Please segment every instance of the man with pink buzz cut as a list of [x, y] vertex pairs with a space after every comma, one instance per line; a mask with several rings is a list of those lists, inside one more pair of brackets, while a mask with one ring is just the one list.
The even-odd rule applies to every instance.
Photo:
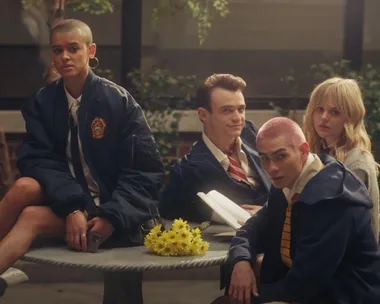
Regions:
[[[268, 202], [238, 230], [231, 243], [228, 256], [228, 263], [233, 271], [227, 288], [228, 296], [217, 299], [214, 303], [268, 303], [331, 304], [379, 304], [380, 294], [380, 251], [371, 224], [371, 209], [373, 205], [365, 186], [356, 176], [341, 163], [328, 156], [323, 160], [311, 152], [300, 127], [290, 119], [278, 117], [267, 121], [258, 132], [256, 142], [262, 166], [273, 184], [269, 194]], [[260, 275], [260, 286], [257, 286], [253, 269], [257, 248], [265, 250]]]

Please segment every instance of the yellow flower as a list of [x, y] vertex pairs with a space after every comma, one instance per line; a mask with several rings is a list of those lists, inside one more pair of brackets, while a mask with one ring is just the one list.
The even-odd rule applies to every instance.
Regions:
[[176, 231], [184, 229], [187, 229], [189, 226], [187, 222], [188, 221], [185, 221], [181, 218], [177, 219], [175, 219], [172, 225], [172, 230]]
[[192, 250], [193, 251], [197, 253], [199, 250], [201, 244], [201, 240], [199, 239], [195, 240], [192, 241], [190, 246]]
[[171, 255], [176, 256], [180, 254], [180, 250], [178, 242], [174, 240], [175, 241], [169, 241], [168, 245], [167, 243], [167, 248], [169, 248]]
[[153, 244], [153, 248], [152, 246], [154, 252], [160, 254], [165, 250], [166, 245], [162, 240], [158, 240]]
[[144, 239], [144, 244], [146, 248], [161, 256], [180, 256], [204, 254], [209, 249], [209, 244], [202, 239], [202, 229], [198, 228], [191, 229], [189, 224], [182, 219], [176, 219], [173, 224], [171, 229], [162, 232], [161, 225], [156, 225]]
[[177, 236], [176, 232], [172, 230], [168, 230], [167, 232], [167, 236], [168, 240], [173, 241], [177, 240], [176, 239], [176, 235]]
[[161, 240], [165, 243], [167, 243], [169, 241], [169, 237], [168, 232], [170, 231], [164, 231], [159, 237], [160, 241]]
[[168, 256], [172, 255], [172, 252], [170, 247], [166, 246], [165, 246], [161, 252], [159, 253], [164, 256]]
[[179, 253], [182, 255], [187, 252], [188, 248], [189, 250], [189, 246], [188, 242], [184, 241], [179, 241], [177, 246], [178, 246]]
[[148, 235], [150, 234], [151, 235], [157, 237], [161, 234], [161, 230], [162, 226], [163, 225], [159, 224], [157, 225], [153, 228], [151, 230]]
[[147, 234], [149, 235], [146, 235], [144, 240], [144, 244], [147, 248], [152, 250], [152, 247], [155, 241], [159, 236], [161, 233], [161, 225], [157, 225]]
[[181, 229], [179, 232], [178, 230], [177, 239], [184, 241], [188, 242], [191, 238], [191, 234], [189, 230], [185, 229]]
[[205, 254], [209, 248], [209, 243], [205, 241], [202, 241], [200, 246], [199, 249], [200, 254]]
[[152, 250], [152, 246], [154, 242], [154, 240], [150, 238], [146, 237], [144, 241], [144, 246], [149, 249]]
[[147, 248], [152, 249], [152, 247], [157, 238], [151, 235], [148, 235], [145, 237], [144, 244]]
[[205, 241], [204, 241], [200, 238], [193, 241], [191, 245], [192, 250], [197, 254], [203, 254], [207, 251], [209, 247], [209, 243]]
[[192, 229], [191, 232], [193, 236], [194, 237], [201, 236], [201, 230], [198, 228], [194, 228], [196, 229]]

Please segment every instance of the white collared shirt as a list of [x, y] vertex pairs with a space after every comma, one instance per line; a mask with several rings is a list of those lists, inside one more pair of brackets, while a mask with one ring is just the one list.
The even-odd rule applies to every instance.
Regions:
[[296, 180], [294, 184], [291, 189], [287, 188], [283, 188], [283, 192], [289, 204], [290, 202], [291, 204], [291, 199], [293, 195], [297, 193], [301, 194], [305, 186], [314, 175], [316, 175], [323, 166], [318, 156], [311, 153], [309, 153], [308, 157], [304, 166], [299, 176]]
[[[99, 194], [99, 190], [98, 186], [92, 176], [89, 168], [87, 164], [84, 159], [81, 142], [79, 134], [79, 125], [78, 127], [78, 141], [80, 157], [85, 177], [91, 194], [94, 198], [96, 205], [99, 205], [99, 200], [98, 196]], [[68, 109], [71, 113], [74, 121], [76, 124], [78, 121], [78, 111], [77, 111], [82, 95], [76, 99], [68, 92], [65, 86], [64, 87], [68, 103]], [[69, 129], [68, 139], [67, 142], [66, 153], [71, 174], [75, 177], [75, 173], [73, 167], [71, 153], [71, 130]]]
[[[250, 168], [247, 157], [245, 153], [242, 149], [242, 141], [240, 137], [238, 137], [236, 142], [237, 146], [237, 155], [239, 159], [243, 171], [246, 175], [249, 183], [255, 188], [259, 188], [259, 182], [257, 181], [257, 177], [254, 170]], [[227, 173], [230, 162], [227, 155], [220, 150], [208, 137], [205, 133], [202, 133], [202, 138], [208, 148]]]

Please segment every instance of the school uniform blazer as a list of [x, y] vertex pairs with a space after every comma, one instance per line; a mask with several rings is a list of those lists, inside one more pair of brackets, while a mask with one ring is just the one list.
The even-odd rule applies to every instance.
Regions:
[[[100, 199], [99, 216], [107, 218], [116, 229], [124, 231], [133, 230], [144, 222], [158, 215], [157, 205], [158, 191], [163, 175], [163, 165], [152, 134], [141, 108], [125, 89], [103, 78], [98, 77], [90, 71], [86, 81], [78, 112], [79, 135], [85, 160], [95, 181], [99, 187]], [[69, 128], [69, 111], [62, 78], [38, 91], [28, 102], [22, 110], [26, 125], [26, 136], [18, 154], [18, 167], [22, 176], [34, 178], [40, 183], [46, 194], [48, 204], [59, 217], [64, 217], [77, 209], [84, 210], [92, 197], [84, 192], [70, 172], [66, 152]]]
[[237, 182], [230, 177], [206, 145], [202, 139], [195, 143], [190, 153], [189, 153], [172, 166], [168, 183], [164, 190], [160, 199], [159, 208], [161, 216], [165, 218], [170, 219], [181, 217], [187, 220], [199, 222], [211, 219], [212, 211], [209, 207], [198, 198], [197, 193], [202, 192], [206, 193], [212, 190], [216, 190], [229, 198], [239, 205], [244, 204], [259, 205], [263, 205], [267, 199], [270, 183], [269, 179], [261, 167], [260, 160], [256, 147], [256, 142], [257, 127], [251, 122], [247, 120], [246, 125], [241, 134], [242, 148], [247, 156], [249, 165], [255, 172], [260, 184], [259, 189], [254, 189], [242, 183]]

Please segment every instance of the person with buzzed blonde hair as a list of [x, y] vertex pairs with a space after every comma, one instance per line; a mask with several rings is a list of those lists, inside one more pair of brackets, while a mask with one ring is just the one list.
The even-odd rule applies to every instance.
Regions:
[[[380, 253], [376, 238], [371, 227], [371, 214], [372, 202], [365, 186], [357, 177], [340, 162], [327, 155], [322, 161], [316, 154], [311, 154], [309, 146], [301, 129], [295, 122], [287, 118], [277, 117], [268, 121], [259, 129], [256, 142], [262, 166], [272, 182], [268, 202], [238, 230], [231, 243], [227, 260], [233, 270], [226, 296], [215, 303], [271, 303], [330, 304], [350, 303], [355, 304], [377, 304], [380, 298]], [[264, 255], [260, 275], [260, 286], [256, 286], [255, 275], [252, 269], [257, 248], [264, 248]]]
[[[95, 252], [99, 246], [111, 247], [143, 245], [144, 236], [160, 221], [157, 205], [158, 192], [164, 172], [162, 162], [151, 130], [139, 105], [125, 89], [106, 79], [99, 77], [92, 72], [99, 62], [96, 56], [96, 45], [93, 41], [91, 29], [80, 20], [68, 19], [59, 23], [52, 29], [50, 41], [52, 61], [60, 78], [40, 89], [26, 104], [22, 111], [26, 126], [26, 134], [18, 154], [18, 166], [21, 176], [0, 202], [0, 274], [4, 273], [17, 259], [25, 254], [35, 239], [41, 237], [63, 239], [70, 249], [83, 252]], [[0, 298], [9, 284], [0, 279]]]

